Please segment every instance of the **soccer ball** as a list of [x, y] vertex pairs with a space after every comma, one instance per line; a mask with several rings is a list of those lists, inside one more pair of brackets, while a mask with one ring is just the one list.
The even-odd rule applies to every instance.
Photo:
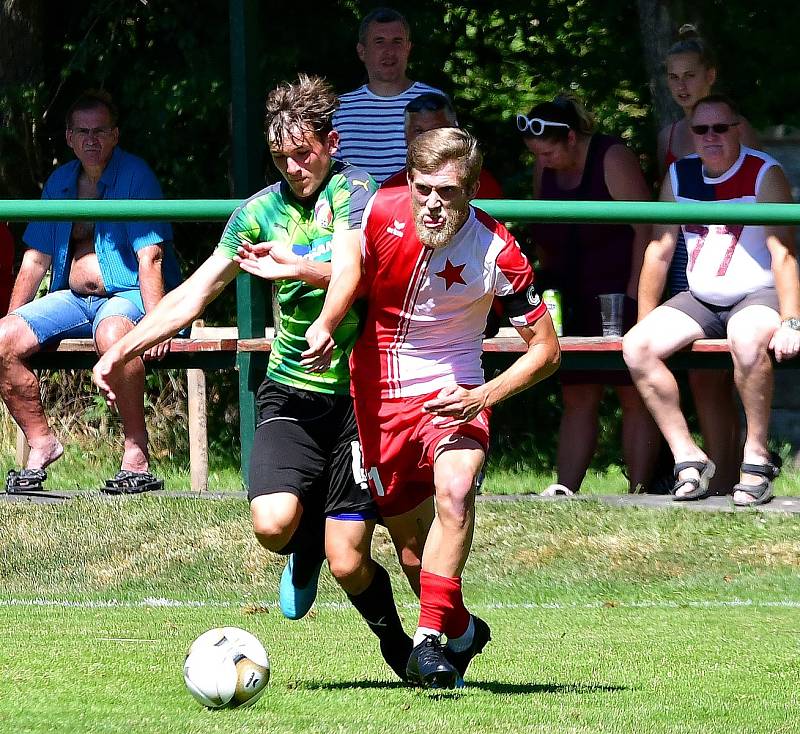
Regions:
[[184, 664], [184, 681], [191, 695], [200, 703], [209, 708], [238, 707], [252, 704], [263, 694], [270, 676], [270, 665], [267, 652], [258, 639], [247, 631], [234, 627], [223, 627], [209, 630], [198, 637], [189, 648]]

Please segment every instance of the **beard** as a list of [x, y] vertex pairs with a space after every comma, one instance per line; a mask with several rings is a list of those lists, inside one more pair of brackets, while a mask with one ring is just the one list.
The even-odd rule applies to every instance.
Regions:
[[452, 208], [448, 210], [442, 210], [442, 215], [445, 219], [443, 225], [437, 229], [430, 229], [425, 226], [423, 208], [416, 200], [412, 198], [412, 208], [417, 237], [424, 246], [434, 249], [439, 249], [449, 244], [452, 239], [467, 219], [469, 211], [469, 205], [459, 208]]

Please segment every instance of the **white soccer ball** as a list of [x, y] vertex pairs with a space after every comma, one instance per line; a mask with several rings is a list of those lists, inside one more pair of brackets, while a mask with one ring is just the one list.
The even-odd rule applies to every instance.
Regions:
[[209, 630], [198, 637], [189, 648], [184, 664], [184, 681], [191, 695], [200, 703], [208, 708], [238, 707], [252, 704], [263, 694], [270, 676], [270, 665], [267, 652], [258, 639], [247, 631], [234, 627], [223, 627]]

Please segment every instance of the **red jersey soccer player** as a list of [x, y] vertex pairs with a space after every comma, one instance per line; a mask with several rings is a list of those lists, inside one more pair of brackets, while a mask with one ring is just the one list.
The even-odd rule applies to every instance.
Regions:
[[[465, 610], [460, 579], [473, 539], [475, 482], [482, 467], [489, 440], [488, 422], [490, 407], [553, 373], [561, 358], [556, 336], [546, 309], [534, 288], [531, 266], [506, 228], [468, 203], [476, 192], [482, 157], [474, 137], [457, 128], [440, 128], [420, 135], [408, 148], [409, 188], [381, 190], [372, 198], [364, 214], [361, 253], [354, 252], [349, 267], [335, 269], [322, 313], [307, 331], [306, 365], [321, 370], [332, 351], [334, 330], [361, 287], [368, 300], [365, 326], [351, 357], [351, 378], [357, 418], [371, 488], [413, 588], [420, 593], [420, 618], [407, 671], [409, 680], [430, 687], [455, 687], [470, 661], [490, 639], [489, 625]], [[499, 296], [511, 321], [527, 344], [527, 351], [505, 371], [484, 385], [480, 361], [482, 334], [493, 297]]]

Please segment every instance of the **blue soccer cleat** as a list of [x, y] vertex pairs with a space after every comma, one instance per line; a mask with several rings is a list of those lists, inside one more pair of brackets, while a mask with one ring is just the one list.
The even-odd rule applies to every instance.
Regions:
[[449, 648], [445, 648], [445, 655], [447, 659], [456, 669], [459, 675], [458, 679], [456, 683], [456, 687], [460, 688], [464, 686], [463, 677], [469, 664], [474, 657], [482, 652], [486, 645], [491, 639], [491, 634], [490, 629], [487, 623], [479, 617], [472, 615], [474, 626], [474, 636], [471, 645], [465, 650], [460, 652], [456, 652]]
[[296, 565], [296, 554], [292, 553], [288, 557], [286, 565], [282, 573], [279, 588], [279, 604], [281, 611], [286, 618], [293, 620], [298, 620], [305, 616], [313, 605], [317, 594], [319, 578], [322, 564], [322, 560], [304, 573]]

